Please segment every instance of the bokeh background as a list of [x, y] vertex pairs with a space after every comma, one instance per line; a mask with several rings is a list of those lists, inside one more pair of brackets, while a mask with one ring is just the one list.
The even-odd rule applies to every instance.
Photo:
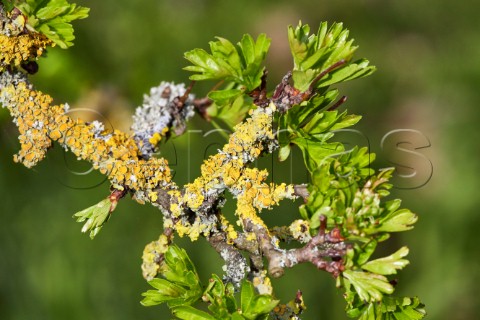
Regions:
[[[270, 86], [276, 83], [291, 66], [285, 28], [302, 20], [315, 30], [321, 20], [343, 21], [360, 47], [356, 57], [366, 57], [379, 69], [373, 76], [342, 86], [342, 93], [350, 96], [346, 108], [365, 117], [357, 127], [365, 136], [350, 142], [368, 145], [378, 156], [375, 167], [392, 166], [392, 161], [405, 165], [400, 169], [409, 174], [409, 166], [417, 169], [417, 175], [409, 179], [396, 178], [405, 189], [395, 189], [394, 195], [404, 199], [404, 205], [419, 214], [420, 219], [415, 229], [390, 241], [384, 252], [396, 250], [405, 243], [411, 248], [411, 265], [399, 274], [398, 294], [419, 295], [428, 307], [429, 319], [479, 319], [480, 313], [478, 229], [480, 224], [478, 188], [479, 153], [480, 53], [479, 2], [434, 0], [415, 1], [383, 0], [291, 1], [123, 0], [77, 1], [92, 8], [90, 17], [75, 24], [77, 40], [69, 51], [58, 49], [48, 51], [48, 59], [40, 60], [40, 71], [32, 81], [60, 102], [68, 101], [83, 118], [105, 120], [112, 126], [128, 130], [131, 114], [149, 88], [162, 80], [187, 81], [183, 52], [196, 47], [204, 47], [217, 35], [236, 41], [246, 32], [256, 35], [264, 31], [274, 40], [268, 58]], [[140, 259], [144, 245], [157, 238], [162, 229], [159, 210], [127, 200], [121, 201], [113, 217], [93, 242], [80, 231], [81, 226], [72, 219], [72, 214], [97, 202], [108, 194], [108, 183], [98, 174], [56, 146], [44, 161], [31, 171], [13, 162], [12, 156], [18, 148], [17, 132], [6, 111], [1, 109], [0, 117], [0, 319], [171, 319], [165, 306], [147, 308], [140, 306], [141, 293], [149, 288], [141, 276]], [[298, 288], [304, 292], [308, 310], [303, 319], [346, 319], [343, 300], [330, 276], [303, 265], [288, 271], [285, 277], [275, 281], [278, 297], [290, 300]], [[222, 136], [206, 135], [210, 127], [200, 121], [193, 121], [190, 129], [199, 130], [168, 143], [163, 152], [175, 168], [177, 182], [185, 183], [197, 176], [202, 159], [221, 145]], [[181, 239], [198, 268], [203, 279], [220, 270], [221, 261], [204, 240], [194, 243]], [[401, 146], [422, 156], [404, 152], [400, 160], [380, 147], [383, 136], [395, 129], [413, 129], [421, 133], [407, 136]], [[297, 153], [293, 162], [275, 170], [274, 179], [301, 182], [306, 176]], [[285, 223], [296, 218], [298, 202], [263, 214], [270, 223]], [[209, 86], [196, 87], [198, 94], [204, 94]], [[433, 165], [433, 176], [428, 180], [430, 169]]]

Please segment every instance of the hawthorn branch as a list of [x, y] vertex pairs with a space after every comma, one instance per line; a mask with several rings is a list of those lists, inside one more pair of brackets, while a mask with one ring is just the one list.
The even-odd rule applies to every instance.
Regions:
[[228, 244], [227, 236], [225, 232], [217, 230], [211, 236], [207, 237], [207, 239], [211, 246], [218, 252], [225, 262], [225, 270], [224, 282], [231, 282], [236, 285], [239, 286], [245, 275], [249, 270], [246, 260], [237, 248], [232, 245]]
[[[268, 257], [270, 274], [280, 276], [284, 267], [290, 267], [302, 261], [309, 261], [320, 266], [323, 257], [331, 256], [340, 251], [334, 245], [333, 249], [321, 246], [331, 241], [326, 234], [314, 245], [306, 246], [303, 251], [299, 249], [286, 251], [278, 249], [263, 222], [255, 213], [276, 204], [283, 198], [308, 198], [308, 191], [304, 185], [293, 186], [265, 184], [266, 174], [258, 169], [251, 169], [247, 166], [263, 154], [273, 152], [278, 146], [272, 127], [273, 111], [283, 112], [314, 94], [313, 84], [340, 64], [322, 72], [313, 82], [310, 90], [302, 93], [289, 84], [292, 72], [287, 73], [276, 88], [272, 98], [267, 98], [266, 91], [267, 71], [263, 75], [260, 87], [253, 93], [256, 103], [262, 107], [253, 111], [251, 117], [237, 126], [229, 141], [218, 154], [210, 157], [202, 166], [202, 175], [181, 189], [172, 181], [168, 164], [164, 159], [154, 158], [144, 159], [135, 140], [127, 134], [117, 131], [110, 133], [99, 130], [93, 125], [68, 117], [64, 106], [53, 106], [50, 96], [34, 90], [23, 75], [6, 71], [2, 76], [0, 90], [4, 97], [3, 105], [7, 106], [19, 125], [20, 132], [26, 137], [22, 141], [30, 141], [33, 148], [24, 143], [18, 160], [31, 167], [43, 158], [52, 141], [58, 141], [78, 156], [93, 163], [95, 168], [108, 176], [114, 188], [111, 199], [113, 205], [129, 191], [138, 202], [150, 202], [161, 209], [164, 217], [165, 230], [169, 230], [169, 235], [174, 230], [181, 235], [188, 235], [194, 241], [202, 234], [224, 258], [227, 264], [227, 270], [236, 267], [227, 277], [235, 282], [239, 281], [240, 269], [246, 271], [246, 263], [238, 249], [248, 251], [254, 271], [263, 269], [262, 255]], [[256, 240], [240, 232], [233, 246], [228, 243], [231, 239], [217, 228], [221, 220], [217, 208], [224, 197], [225, 190], [231, 191], [238, 200], [237, 214], [244, 223], [244, 231], [255, 233]], [[171, 115], [178, 123], [192, 88], [193, 82], [181, 96], [173, 97]], [[208, 119], [207, 108], [213, 102], [206, 97], [192, 101], [194, 106], [204, 118]], [[36, 97], [23, 114], [19, 109], [25, 110], [23, 105], [29, 96]], [[172, 90], [168, 86], [161, 94], [163, 98], [170, 98]], [[33, 122], [42, 120], [41, 126], [32, 130]], [[105, 150], [98, 155], [92, 150]], [[321, 256], [313, 254], [315, 247]], [[177, 127], [179, 134], [184, 127]]]
[[344, 269], [342, 257], [346, 254], [348, 247], [341, 236], [338, 228], [334, 228], [330, 231], [326, 233], [326, 217], [322, 215], [319, 233], [314, 237], [302, 248], [286, 250], [280, 249], [266, 229], [249, 221], [243, 221], [247, 228], [256, 234], [260, 249], [262, 253], [269, 261], [268, 270], [273, 277], [279, 277], [283, 275], [285, 268], [290, 268], [300, 263], [309, 262], [316, 266], [318, 269], [327, 271], [337, 278]]

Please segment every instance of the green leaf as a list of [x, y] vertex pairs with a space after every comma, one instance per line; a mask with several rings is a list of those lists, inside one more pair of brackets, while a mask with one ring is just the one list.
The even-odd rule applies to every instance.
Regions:
[[372, 240], [366, 244], [362, 249], [362, 254], [361, 252], [358, 256], [357, 263], [360, 265], [362, 265], [367, 262], [370, 257], [374, 252], [377, 246], [377, 241], [373, 240]]
[[241, 308], [244, 312], [249, 309], [255, 295], [255, 293], [253, 285], [250, 281], [245, 280], [242, 282], [241, 291]]
[[346, 111], [339, 114], [338, 111], [326, 111], [316, 114], [300, 129], [305, 133], [310, 135], [314, 135], [330, 131], [338, 130], [347, 127], [352, 126], [358, 122], [361, 118], [360, 116], [352, 115], [347, 115]]
[[65, 49], [73, 45], [74, 35], [74, 31], [71, 22], [75, 20], [87, 18], [90, 8], [82, 7], [69, 3], [65, 0], [30, 0], [28, 1], [17, 4], [17, 8], [23, 12], [27, 17], [27, 26], [45, 35], [56, 44]]
[[[228, 104], [222, 106], [215, 103], [210, 106], [207, 110], [209, 116], [213, 119], [219, 119], [233, 129], [234, 126], [241, 122], [247, 117], [248, 111], [254, 107], [253, 103], [251, 98], [244, 95], [238, 95], [232, 103]], [[234, 97], [232, 93], [232, 98]]]
[[186, 293], [186, 289], [167, 280], [163, 279], [154, 279], [148, 282], [152, 286], [158, 290], [149, 290], [141, 295], [146, 297], [141, 301], [142, 305], [147, 306], [151, 306], [156, 305], [176, 299], [184, 297]]
[[145, 297], [141, 303], [146, 306], [150, 306], [167, 302], [169, 307], [173, 307], [183, 305], [190, 305], [198, 301], [202, 295], [202, 287], [196, 270], [192, 262], [184, 250], [172, 244], [165, 253], [163, 262], [160, 264], [159, 273], [165, 279], [153, 279], [148, 283], [157, 290], [150, 290], [142, 294]]
[[241, 304], [242, 316], [247, 319], [252, 320], [259, 319], [260, 316], [268, 314], [279, 302], [278, 300], [274, 300], [272, 296], [264, 294], [260, 295], [256, 294], [253, 284], [247, 280], [242, 281], [241, 294]]
[[236, 312], [232, 314], [231, 320], [242, 320], [246, 319], [238, 312]]
[[180, 306], [172, 309], [172, 313], [177, 317], [180, 319], [189, 320], [216, 320], [216, 318], [205, 312], [194, 308], [190, 306]]
[[237, 311], [236, 303], [234, 295], [235, 289], [231, 283], [224, 285], [221, 279], [217, 275], [213, 274], [208, 286], [203, 295], [203, 300], [209, 303], [208, 309], [214, 314], [216, 318], [222, 319], [227, 317], [228, 315]]
[[180, 248], [177, 246], [170, 246], [168, 250], [164, 255], [165, 259], [165, 263], [161, 266], [160, 271], [164, 277], [168, 280], [182, 285], [187, 287], [191, 289], [200, 289], [200, 281], [197, 272], [193, 263], [188, 256], [185, 250]]
[[360, 60], [350, 65], [350, 61], [357, 47], [353, 45], [353, 40], [348, 40], [349, 32], [341, 23], [333, 23], [329, 29], [326, 22], [321, 23], [317, 34], [310, 34], [310, 27], [300, 22], [296, 28], [290, 26], [288, 30], [288, 37], [291, 51], [294, 61], [293, 79], [295, 87], [301, 91], [307, 90], [313, 80], [324, 71], [333, 66], [343, 62], [336, 70], [327, 73], [316, 85], [317, 88], [326, 87], [333, 84], [350, 80], [370, 75], [376, 68], [370, 67], [367, 60]]
[[15, 6], [14, 1], [8, 0], [2, 0], [2, 3], [4, 7], [5, 12], [10, 12]]
[[103, 226], [108, 220], [111, 212], [112, 204], [109, 198], [106, 198], [95, 205], [74, 214], [73, 217], [75, 217], [77, 222], [82, 222], [86, 221], [81, 231], [85, 233], [85, 232], [90, 231], [90, 238], [93, 239], [100, 231]]
[[279, 151], [278, 160], [281, 161], [285, 161], [289, 156], [291, 152], [291, 148], [290, 145], [285, 145], [281, 147], [280, 146]]
[[245, 65], [249, 65], [254, 63], [256, 58], [255, 49], [255, 43], [253, 39], [250, 35], [246, 34], [242, 37], [242, 38], [238, 45], [239, 45], [240, 48], [242, 53], [243, 63]]
[[184, 70], [196, 72], [200, 72], [200, 74], [195, 74], [189, 77], [191, 80], [200, 81], [205, 80], [226, 79], [233, 80], [233, 70], [226, 63], [221, 61], [220, 59], [209, 54], [203, 49], [194, 49], [184, 54], [184, 57], [195, 65], [193, 66], [188, 66], [184, 68]]
[[396, 298], [398, 297], [386, 297], [378, 307], [385, 316], [390, 316], [390, 319], [403, 320], [418, 320], [422, 319], [426, 316], [426, 312], [423, 305], [417, 297], [412, 298], [406, 297]]
[[242, 75], [243, 73], [244, 84], [247, 88], [248, 91], [258, 88], [261, 84], [261, 78], [262, 78], [264, 69], [262, 65], [266, 57], [270, 44], [270, 39], [264, 34], [259, 35], [255, 43], [254, 39], [246, 33], [238, 44], [240, 57], [242, 58], [243, 66]]
[[375, 273], [383, 275], [387, 275], [396, 274], [398, 270], [402, 270], [407, 264], [408, 266], [409, 261], [405, 259], [400, 259], [408, 255], [409, 251], [407, 247], [403, 247], [393, 254], [389, 256], [382, 258], [370, 261], [362, 265], [362, 269]]
[[229, 89], [225, 90], [222, 90], [212, 91], [208, 93], [208, 98], [212, 100], [218, 105], [222, 106], [226, 104], [231, 103], [239, 96], [243, 93], [243, 91], [238, 89]]
[[370, 66], [368, 60], [362, 59], [346, 66], [333, 71], [329, 73], [320, 80], [316, 85], [317, 88], [326, 87], [334, 84], [348, 81], [368, 76], [375, 72], [377, 68]]
[[[295, 135], [299, 130], [303, 128], [311, 121], [314, 116], [318, 114], [336, 99], [338, 95], [338, 90], [329, 90], [323, 94], [316, 96], [308, 101], [303, 103], [300, 105], [296, 105], [289, 109], [285, 115], [281, 118], [283, 121], [280, 126], [280, 130], [283, 132], [290, 132]], [[289, 141], [285, 141], [284, 143], [289, 143]]]
[[389, 294], [393, 293], [394, 289], [392, 285], [389, 283], [387, 278], [381, 275], [359, 271], [347, 270], [343, 272], [343, 276], [350, 281], [362, 301], [370, 302], [379, 301], [382, 299], [384, 293]]
[[301, 150], [303, 154], [306, 167], [311, 172], [315, 171], [319, 167], [334, 156], [339, 154], [344, 151], [343, 145], [339, 143], [326, 143], [326, 141], [301, 138], [296, 138], [291, 142], [298, 146]]
[[219, 80], [232, 81], [239, 85], [243, 86], [245, 91], [250, 92], [257, 88], [261, 85], [261, 80], [264, 70], [263, 63], [270, 45], [270, 40], [264, 34], [260, 34], [256, 43], [250, 35], [244, 35], [236, 47], [229, 41], [223, 38], [217, 37], [217, 41], [210, 41], [210, 54], [202, 49], [196, 49], [186, 52], [184, 56], [192, 65], [185, 67], [184, 70], [198, 73], [190, 76], [190, 80]]
[[354, 317], [358, 317], [358, 320], [381, 320], [382, 318], [382, 314], [381, 310], [377, 305], [376, 303], [370, 303], [365, 310], [361, 315], [357, 315]]
[[389, 214], [384, 218], [380, 220], [380, 227], [376, 228], [376, 232], [397, 232], [406, 231], [412, 229], [414, 224], [418, 221], [418, 216], [413, 213], [407, 209], [400, 209]]
[[[280, 118], [278, 135], [281, 148], [295, 144], [301, 149], [304, 156], [304, 160], [307, 168], [311, 172], [317, 169], [319, 165], [329, 158], [340, 155], [345, 152], [343, 145], [339, 143], [331, 143], [327, 142], [334, 135], [333, 131], [352, 126], [360, 120], [361, 116], [349, 115], [345, 112], [340, 113], [336, 110], [332, 111], [319, 111], [326, 108], [336, 97], [339, 93], [335, 90], [330, 90], [319, 96], [312, 99], [306, 103], [295, 106], [289, 110], [285, 115]], [[289, 149], [285, 147], [280, 155], [280, 161], [285, 160], [289, 154]]]
[[228, 40], [224, 38], [217, 37], [218, 41], [213, 41], [209, 42], [211, 51], [213, 56], [218, 59], [219, 64], [224, 66], [226, 68], [228, 67], [231, 71], [232, 76], [239, 78], [241, 77], [241, 72], [242, 66], [241, 59], [234, 45]]
[[269, 312], [275, 308], [275, 307], [279, 302], [279, 300], [275, 300], [269, 295], [260, 295], [256, 297], [255, 298], [252, 305], [251, 306], [251, 310], [250, 312], [246, 314], [247, 320], [248, 318], [248, 314], [252, 314], [251, 319], [256, 319], [259, 315], [268, 314]]
[[359, 306], [359, 307], [347, 310], [347, 315], [352, 318], [358, 318], [358, 320], [379, 320], [383, 319], [388, 320], [418, 320], [423, 319], [426, 315], [423, 304], [421, 304], [418, 298], [410, 298], [404, 297], [400, 298], [394, 297], [385, 297], [382, 301]]

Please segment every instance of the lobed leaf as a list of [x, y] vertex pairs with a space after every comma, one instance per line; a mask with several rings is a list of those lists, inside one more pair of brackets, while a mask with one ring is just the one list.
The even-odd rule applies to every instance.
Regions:
[[215, 320], [218, 319], [205, 312], [197, 309], [190, 306], [180, 306], [172, 309], [172, 313], [177, 317], [180, 319], [189, 320]]
[[359, 271], [347, 270], [343, 272], [343, 276], [352, 284], [356, 291], [359, 297], [362, 301], [371, 302], [378, 301], [382, 300], [384, 294], [391, 294], [394, 290], [393, 286], [389, 283], [387, 278], [381, 275]]
[[317, 34], [310, 34], [310, 27], [300, 22], [296, 28], [290, 26], [288, 30], [288, 36], [290, 47], [294, 62], [294, 70], [292, 76], [295, 87], [301, 91], [307, 90], [311, 84], [313, 80], [323, 72], [333, 66], [340, 64], [335, 71], [329, 72], [325, 75], [316, 83], [315, 87], [319, 88], [369, 75], [375, 71], [375, 68], [370, 66], [368, 60], [360, 60], [354, 63], [350, 63], [354, 52], [356, 51], [357, 47], [353, 45], [353, 40], [349, 40], [349, 31], [343, 28], [343, 23], [333, 23], [330, 28], [325, 21], [320, 26]]
[[112, 204], [109, 198], [106, 198], [95, 205], [74, 214], [73, 217], [77, 217], [76, 222], [82, 222], [86, 221], [81, 231], [85, 233], [89, 231], [90, 233], [90, 238], [92, 239], [99, 233], [103, 226], [108, 220], [110, 216]]
[[153, 279], [148, 283], [157, 290], [149, 290], [141, 295], [145, 297], [141, 302], [143, 305], [148, 306], [164, 303], [168, 303], [169, 307], [173, 307], [183, 305], [191, 305], [200, 299], [202, 295], [202, 289], [198, 275], [194, 266], [190, 259], [184, 250], [172, 244], [164, 255], [164, 260], [159, 269], [159, 272], [165, 279]]
[[210, 41], [210, 54], [202, 49], [196, 49], [186, 52], [184, 56], [192, 65], [185, 67], [184, 70], [191, 71], [197, 73], [190, 76], [190, 80], [219, 80], [232, 81], [237, 84], [244, 87], [243, 91], [251, 92], [260, 86], [264, 70], [263, 63], [270, 45], [270, 41], [265, 34], [260, 34], [255, 42], [250, 35], [245, 34], [236, 46], [226, 39], [217, 37], [217, 41]]
[[362, 265], [362, 269], [372, 272], [377, 274], [386, 275], [396, 274], [398, 269], [399, 271], [409, 264], [409, 261], [405, 259], [400, 259], [408, 255], [409, 251], [407, 247], [403, 247], [393, 254], [389, 256], [382, 258], [370, 261]]
[[65, 49], [73, 45], [74, 35], [74, 31], [71, 21], [87, 18], [90, 9], [72, 4], [68, 3], [67, 0], [29, 0], [20, 2], [15, 6], [27, 16], [27, 27], [44, 34], [56, 44]]

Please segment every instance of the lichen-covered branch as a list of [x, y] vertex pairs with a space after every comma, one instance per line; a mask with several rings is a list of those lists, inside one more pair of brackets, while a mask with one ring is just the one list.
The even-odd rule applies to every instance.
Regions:
[[[218, 318], [255, 319], [270, 314], [273, 319], [298, 319], [304, 308], [301, 292], [288, 305], [277, 305], [269, 277], [279, 277], [289, 268], [301, 263], [308, 263], [331, 274], [344, 289], [348, 307], [352, 314], [366, 315], [382, 301], [383, 294], [392, 294], [393, 288], [386, 277], [407, 264], [408, 249], [403, 248], [386, 258], [369, 260], [378, 243], [387, 239], [390, 233], [409, 230], [418, 218], [407, 209], [399, 209], [400, 200], [382, 203], [381, 198], [388, 194], [391, 169], [376, 173], [369, 167], [371, 156], [364, 148], [345, 151], [342, 144], [329, 141], [337, 130], [355, 124], [360, 118], [335, 111], [347, 98], [337, 99], [338, 91], [328, 89], [329, 85], [369, 75], [375, 70], [366, 60], [351, 61], [355, 47], [340, 23], [329, 28], [323, 22], [317, 34], [310, 35], [308, 24], [289, 28], [289, 40], [295, 67], [285, 75], [272, 94], [267, 93], [267, 69], [262, 65], [271, 41], [263, 33], [255, 40], [246, 34], [236, 46], [222, 37], [210, 43], [211, 54], [200, 48], [184, 54], [192, 64], [184, 69], [194, 72], [190, 80], [220, 80], [207, 97], [194, 98], [192, 86], [163, 82], [152, 88], [133, 117], [132, 132], [106, 129], [100, 121], [87, 122], [71, 117], [69, 104], [55, 104], [49, 95], [35, 89], [26, 76], [39, 70], [36, 61], [49, 46], [68, 47], [73, 39], [72, 20], [85, 18], [89, 10], [60, 0], [57, 2], [11, 2], [8, 10], [0, 4], [0, 104], [7, 109], [19, 131], [20, 150], [13, 160], [31, 168], [44, 158], [55, 142], [81, 159], [89, 162], [111, 182], [109, 197], [75, 215], [92, 238], [101, 230], [120, 200], [129, 194], [139, 203], [150, 203], [160, 209], [163, 215], [163, 233], [144, 248], [142, 274], [158, 291], [147, 291], [144, 305], [151, 305], [169, 301], [174, 314], [200, 314], [207, 320], [211, 316], [190, 306], [200, 299], [209, 303], [209, 308]], [[173, 135], [181, 135], [195, 111], [208, 121], [214, 116], [208, 109], [223, 110], [224, 120], [236, 123], [227, 143], [201, 164], [201, 175], [182, 187], [175, 183], [167, 160], [156, 156], [161, 144]], [[195, 240], [204, 237], [225, 261], [223, 282], [215, 275], [206, 289], [202, 288], [194, 267], [185, 252], [173, 245], [175, 234]], [[279, 160], [286, 160], [293, 145], [300, 147], [312, 181], [307, 184], [266, 183], [269, 171], [252, 166], [259, 157], [269, 155], [279, 148]], [[294, 220], [290, 225], [270, 228], [260, 216], [261, 210], [272, 209], [285, 199], [295, 200], [300, 197], [305, 201], [300, 210], [301, 219]], [[235, 221], [230, 221], [222, 214], [227, 192], [236, 200]], [[401, 306], [418, 314], [423, 317], [420, 302]], [[286, 250], [281, 247], [281, 241], [299, 241], [300, 247]], [[399, 303], [392, 299], [380, 314], [391, 313]], [[236, 308], [233, 295], [235, 290], [241, 290], [242, 306]], [[50, 31], [49, 26], [59, 24], [65, 27], [58, 33]], [[226, 117], [223, 107], [239, 113], [235, 117]], [[48, 18], [39, 20], [37, 15], [43, 16], [49, 11]], [[60, 2], [64, 5], [62, 10], [56, 10]]]

